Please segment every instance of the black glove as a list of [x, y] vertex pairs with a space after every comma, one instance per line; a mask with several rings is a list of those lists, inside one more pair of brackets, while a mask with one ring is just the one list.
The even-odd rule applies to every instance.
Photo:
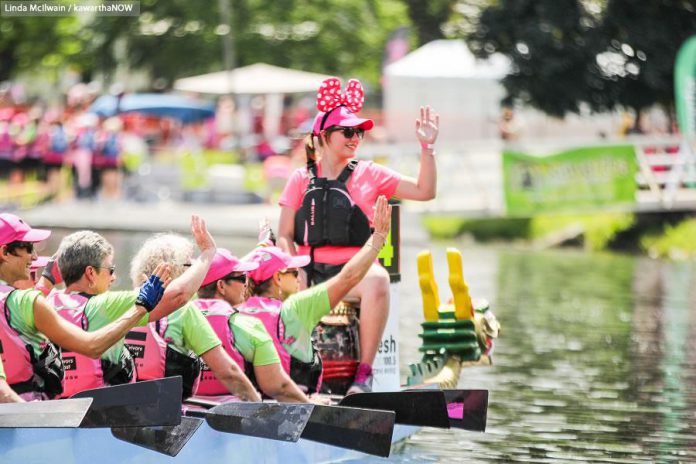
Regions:
[[60, 284], [62, 281], [62, 277], [59, 270], [58, 264], [54, 258], [50, 258], [47, 263], [43, 270], [41, 275], [54, 285]]
[[144, 307], [148, 313], [154, 309], [162, 298], [164, 291], [163, 281], [157, 275], [151, 275], [147, 281], [143, 285], [140, 289], [139, 294], [136, 300], [136, 304]]

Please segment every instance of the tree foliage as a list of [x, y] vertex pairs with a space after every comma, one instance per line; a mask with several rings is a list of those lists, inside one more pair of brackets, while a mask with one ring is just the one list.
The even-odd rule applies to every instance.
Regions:
[[673, 108], [674, 90], [674, 65], [677, 53], [683, 42], [696, 32], [696, 2], [680, 0], [647, 1], [633, 0], [609, 0], [603, 16], [603, 20], [597, 32], [599, 37], [597, 52], [611, 63], [603, 73], [610, 81], [610, 88], [617, 104], [627, 107], [634, 108], [638, 111], [653, 104], [658, 104], [669, 110]]
[[[237, 67], [262, 62], [317, 72], [356, 76], [373, 83], [378, 81], [384, 43], [390, 31], [408, 22], [405, 6], [398, 0], [373, 1], [323, 0], [275, 0], [271, 2], [260, 0], [230, 0], [231, 13], [231, 27]], [[94, 53], [105, 57], [102, 62], [106, 71], [113, 68], [116, 62], [112, 46], [119, 40], [127, 41], [128, 55], [126, 59], [131, 67], [149, 70], [153, 78], [162, 78], [170, 82], [175, 78], [223, 69], [222, 37], [226, 32], [221, 23], [219, 5], [217, 1], [207, 3], [204, 9], [200, 3], [184, 0], [142, 0], [140, 17], [135, 21], [124, 18], [99, 18], [91, 27], [99, 38]]]
[[4, 17], [0, 18], [0, 81], [6, 80], [22, 72], [29, 71], [56, 70], [68, 64], [86, 64], [90, 59], [82, 52], [84, 43], [90, 39], [89, 33], [81, 33], [79, 29], [80, 25], [74, 17]]
[[512, 62], [512, 73], [503, 79], [509, 101], [519, 100], [552, 115], [563, 116], [569, 112], [578, 113], [584, 104], [597, 112], [623, 106], [641, 110], [655, 103], [671, 109], [674, 94], [673, 81], [674, 60], [679, 47], [688, 36], [696, 32], [696, 3], [688, 0], [662, 0], [658, 1], [628, 0], [499, 0], [484, 8], [474, 31], [468, 38], [469, 47], [478, 57], [487, 57], [496, 52], [506, 55]]
[[581, 101], [589, 101], [595, 109], [606, 104], [601, 100], [602, 90], [597, 82], [594, 89], [589, 84], [594, 71], [592, 50], [588, 45], [588, 33], [593, 25], [593, 19], [587, 14], [578, 0], [503, 0], [483, 10], [476, 30], [469, 39], [469, 46], [477, 57], [487, 57], [495, 53], [501, 53], [510, 58], [512, 65], [511, 73], [502, 80], [510, 100], [519, 100], [554, 116], [562, 116], [569, 112], [579, 112]]
[[423, 45], [434, 40], [442, 39], [445, 37], [442, 29], [449, 19], [458, 0], [430, 0], [426, 1], [418, 0], [405, 0], [408, 7], [408, 15], [417, 33], [418, 45]]

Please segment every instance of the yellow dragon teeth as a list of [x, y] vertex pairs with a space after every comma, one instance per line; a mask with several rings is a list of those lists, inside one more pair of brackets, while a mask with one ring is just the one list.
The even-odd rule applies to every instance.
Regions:
[[[456, 320], [471, 320], [474, 316], [474, 310], [468, 288], [463, 276], [462, 257], [460, 251], [454, 248], [447, 248], [447, 259], [449, 270], [449, 285], [452, 291]], [[436, 321], [440, 319], [440, 301], [437, 282], [436, 282], [433, 269], [432, 256], [430, 250], [424, 250], [417, 255], [417, 265], [419, 277], [419, 282], [422, 294], [424, 315], [426, 321]]]
[[426, 321], [436, 321], [439, 319], [438, 310], [440, 306], [438, 287], [434, 277], [431, 252], [427, 249], [419, 253], [417, 257], [417, 266], [419, 277], [419, 282], [422, 294], [424, 315]]
[[455, 309], [455, 320], [469, 319], [473, 319], [474, 315], [474, 311], [468, 287], [463, 277], [463, 270], [461, 252], [454, 248], [447, 248], [447, 259], [449, 270], [449, 284], [452, 291]]

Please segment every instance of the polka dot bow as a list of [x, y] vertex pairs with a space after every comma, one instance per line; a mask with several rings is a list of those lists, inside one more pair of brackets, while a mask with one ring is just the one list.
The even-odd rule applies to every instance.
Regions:
[[341, 105], [345, 106], [353, 112], [356, 113], [362, 109], [364, 101], [364, 91], [361, 83], [356, 79], [349, 80], [345, 92], [341, 93], [341, 83], [339, 79], [335, 77], [324, 79], [317, 95], [317, 109], [322, 112], [327, 112]]

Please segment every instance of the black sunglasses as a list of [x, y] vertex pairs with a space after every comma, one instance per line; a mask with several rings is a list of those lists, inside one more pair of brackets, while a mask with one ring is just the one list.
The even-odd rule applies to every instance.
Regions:
[[15, 241], [7, 245], [7, 253], [14, 253], [15, 250], [20, 249], [25, 249], [28, 254], [33, 254], [34, 250], [34, 242]]
[[246, 283], [246, 276], [245, 274], [242, 274], [238, 275], [229, 275], [221, 279], [227, 282], [228, 281], [235, 281], [241, 283]]
[[357, 134], [360, 139], [363, 139], [365, 131], [364, 129], [355, 127], [339, 127], [331, 128], [331, 132], [341, 131], [344, 137], [348, 139], [354, 138], [352, 137]]

